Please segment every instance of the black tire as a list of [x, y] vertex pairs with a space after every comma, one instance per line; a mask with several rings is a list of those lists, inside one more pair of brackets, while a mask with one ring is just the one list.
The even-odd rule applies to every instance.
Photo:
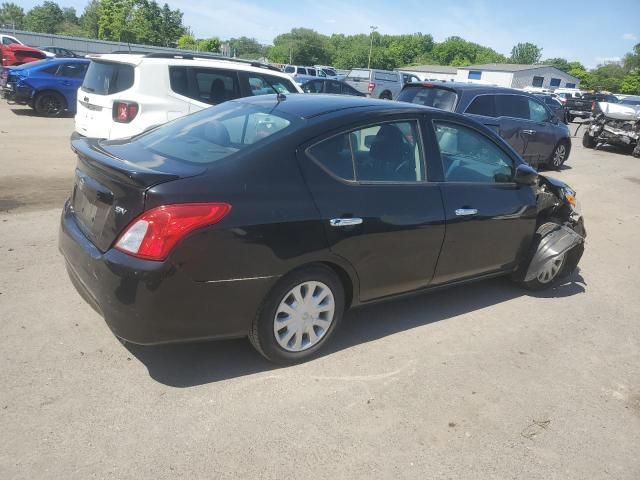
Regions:
[[[529, 281], [524, 281], [523, 278], [526, 273], [526, 269], [523, 270], [520, 282], [523, 287], [532, 291], [539, 291], [554, 287], [556, 285], [575, 271], [584, 252], [584, 241], [574, 247], [564, 254], [561, 265], [555, 276], [547, 281], [543, 282], [536, 278]], [[541, 239], [548, 230], [544, 227], [553, 227], [553, 224], [560, 224], [554, 221], [539, 227], [534, 237], [533, 248], [533, 252], [535, 252]], [[579, 234], [586, 238], [586, 231], [582, 219], [572, 228]], [[533, 253], [526, 263], [527, 269]]]
[[34, 102], [34, 110], [40, 115], [47, 117], [58, 117], [66, 110], [66, 103], [64, 97], [56, 92], [48, 91], [47, 92], [43, 92], [37, 95]]
[[555, 146], [551, 155], [547, 161], [546, 165], [549, 169], [560, 170], [565, 162], [567, 161], [570, 153], [570, 144], [567, 140], [562, 140]]
[[[281, 364], [292, 364], [306, 361], [314, 357], [326, 344], [334, 334], [340, 323], [344, 312], [345, 300], [344, 288], [338, 276], [328, 267], [321, 265], [312, 265], [292, 272], [281, 279], [267, 295], [254, 320], [248, 336], [250, 341], [257, 351], [270, 361]], [[274, 323], [276, 319], [277, 309], [289, 294], [289, 292], [297, 286], [310, 281], [321, 282], [331, 290], [335, 305], [333, 317], [329, 327], [317, 343], [302, 351], [288, 351], [279, 344], [274, 333]]]
[[388, 91], [383, 91], [380, 95], [380, 97], [378, 98], [385, 100], [392, 100], [392, 94]]
[[582, 144], [584, 148], [592, 149], [595, 148], [597, 142], [596, 141], [589, 133], [590, 132], [586, 131], [583, 136], [582, 140]]

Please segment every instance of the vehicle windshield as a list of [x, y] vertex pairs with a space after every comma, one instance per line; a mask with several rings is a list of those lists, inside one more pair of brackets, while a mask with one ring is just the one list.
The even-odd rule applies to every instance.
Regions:
[[[280, 134], [290, 126], [292, 120], [279, 113], [272, 113], [273, 109], [265, 111], [246, 104], [230, 101], [181, 118], [134, 138], [129, 144], [131, 147], [150, 153], [139, 157], [145, 159], [138, 162], [140, 166], [151, 167], [164, 157], [184, 163], [201, 165], [213, 163], [259, 143], [272, 136]], [[104, 143], [103, 148], [109, 150], [109, 145]]]
[[435, 87], [419, 87], [405, 88], [399, 95], [397, 100], [440, 109], [448, 111], [454, 111], [457, 103], [457, 94], [451, 90]]
[[131, 65], [112, 62], [97, 61], [93, 60], [90, 64], [82, 85], [82, 90], [91, 93], [102, 95], [108, 95], [121, 92], [128, 89], [133, 86], [134, 78], [134, 67]]
[[368, 70], [354, 69], [349, 72], [348, 77], [348, 78], [353, 79], [360, 79], [369, 80], [370, 76], [370, 70]]

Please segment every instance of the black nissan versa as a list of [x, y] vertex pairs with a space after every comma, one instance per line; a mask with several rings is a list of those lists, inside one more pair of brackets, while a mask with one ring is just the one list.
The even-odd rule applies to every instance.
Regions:
[[571, 134], [568, 126], [549, 109], [542, 100], [526, 92], [515, 89], [468, 83], [448, 83], [422, 82], [406, 84], [397, 98], [398, 101], [404, 101], [466, 114], [493, 130], [509, 143], [528, 163], [535, 167], [543, 167], [558, 169], [568, 160], [571, 147]]
[[141, 344], [246, 336], [263, 355], [276, 362], [300, 362], [317, 352], [333, 334], [346, 308], [396, 295], [505, 274], [533, 290], [547, 287], [574, 271], [583, 252], [585, 233], [573, 191], [565, 184], [536, 174], [507, 143], [485, 126], [461, 115], [405, 103], [328, 95], [271, 95], [234, 100], [177, 120], [127, 140], [76, 139], [71, 144], [78, 157], [74, 189], [63, 209], [59, 242], [72, 281], [83, 297], [98, 310], [118, 337]]

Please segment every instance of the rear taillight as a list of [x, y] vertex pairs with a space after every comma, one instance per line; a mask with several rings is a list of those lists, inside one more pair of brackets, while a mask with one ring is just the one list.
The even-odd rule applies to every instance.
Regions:
[[592, 103], [591, 110], [594, 111], [595, 111], [596, 107], [596, 101], [593, 101]]
[[224, 203], [195, 203], [191, 204], [174, 204], [157, 207], [145, 212], [137, 218], [125, 229], [116, 242], [114, 248], [132, 256], [145, 259], [160, 261], [165, 259], [176, 244], [188, 234], [198, 228], [215, 224], [225, 217], [231, 209], [231, 205]]
[[369, 93], [373, 92], [373, 91], [375, 88], [375, 83], [370, 82], [368, 85], [368, 91]]
[[113, 105], [113, 120], [120, 123], [128, 123], [132, 121], [136, 116], [139, 110], [139, 107], [137, 103], [133, 102], [115, 101]]

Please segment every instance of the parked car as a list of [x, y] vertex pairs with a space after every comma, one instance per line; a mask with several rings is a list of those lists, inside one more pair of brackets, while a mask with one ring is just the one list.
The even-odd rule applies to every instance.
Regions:
[[16, 103], [29, 105], [40, 115], [51, 117], [56, 117], [66, 111], [71, 113], [75, 112], [78, 88], [82, 83], [90, 61], [86, 59], [52, 59], [24, 64], [18, 67], [4, 68], [0, 82], [6, 99]]
[[356, 90], [345, 82], [334, 80], [326, 80], [318, 79], [308, 81], [301, 85], [302, 90], [306, 93], [316, 93], [339, 94], [358, 96], [364, 96], [366, 95]]
[[580, 97], [568, 98], [564, 105], [567, 112], [567, 121], [572, 123], [575, 118], [581, 118], [585, 119], [591, 117], [594, 108], [597, 102], [618, 103], [618, 98], [611, 94], [599, 93], [585, 93]]
[[400, 72], [372, 69], [352, 69], [349, 73], [344, 81], [362, 93], [372, 98], [377, 98], [389, 100], [396, 98], [403, 86], [403, 81]]
[[187, 54], [152, 53], [148, 54], [108, 54], [93, 58], [79, 93], [74, 135], [113, 139], [133, 136], [177, 118], [235, 98], [271, 93], [302, 93], [301, 89], [291, 78], [274, 67], [259, 63], [223, 57], [194, 56]]
[[45, 52], [48, 56], [60, 58], [81, 58], [81, 56], [72, 51], [65, 48], [53, 46], [47, 46], [45, 47], [41, 47], [40, 49]]
[[319, 77], [323, 73], [326, 79], [333, 80], [343, 80], [346, 75], [340, 75], [337, 71], [337, 69], [331, 66], [314, 65]]
[[4, 67], [13, 66], [17, 66], [46, 58], [46, 54], [42, 51], [36, 48], [30, 47], [25, 45], [15, 37], [5, 34], [0, 34], [0, 66]]
[[291, 65], [286, 65], [283, 70], [284, 73], [288, 74], [299, 84], [301, 84], [318, 77], [318, 71], [314, 67], [310, 67]]
[[584, 248], [584, 223], [575, 207], [575, 192], [561, 182], [538, 175], [512, 148], [491, 130], [465, 116], [409, 104], [335, 95], [280, 95], [240, 98], [199, 112], [127, 140], [76, 139], [71, 144], [78, 157], [75, 185], [62, 213], [59, 243], [71, 280], [81, 295], [101, 313], [118, 338], [142, 344], [248, 336], [255, 347], [268, 359], [283, 363], [303, 361], [319, 351], [336, 331], [344, 309], [393, 296], [507, 274], [528, 288], [541, 289], [555, 284], [575, 269]]
[[543, 166], [558, 169], [568, 160], [571, 148], [571, 134], [567, 125], [563, 123], [535, 96], [519, 90], [477, 84], [459, 83], [436, 84], [428, 82], [406, 84], [399, 96], [398, 100], [466, 114], [493, 130], [503, 138], [531, 165], [537, 167]]
[[535, 96], [543, 102], [559, 120], [565, 123], [568, 123], [566, 117], [566, 111], [563, 105], [554, 95], [548, 94], [538, 94], [534, 93], [533, 95]]
[[594, 109], [592, 117], [583, 136], [583, 147], [588, 148], [595, 148], [601, 144], [607, 144], [619, 146], [629, 151], [635, 157], [640, 157], [640, 99], [633, 103], [632, 97], [628, 97], [623, 103], [597, 102]]
[[640, 96], [636, 96], [630, 95], [629, 96], [625, 96], [619, 103], [622, 105], [629, 106], [640, 106]]

